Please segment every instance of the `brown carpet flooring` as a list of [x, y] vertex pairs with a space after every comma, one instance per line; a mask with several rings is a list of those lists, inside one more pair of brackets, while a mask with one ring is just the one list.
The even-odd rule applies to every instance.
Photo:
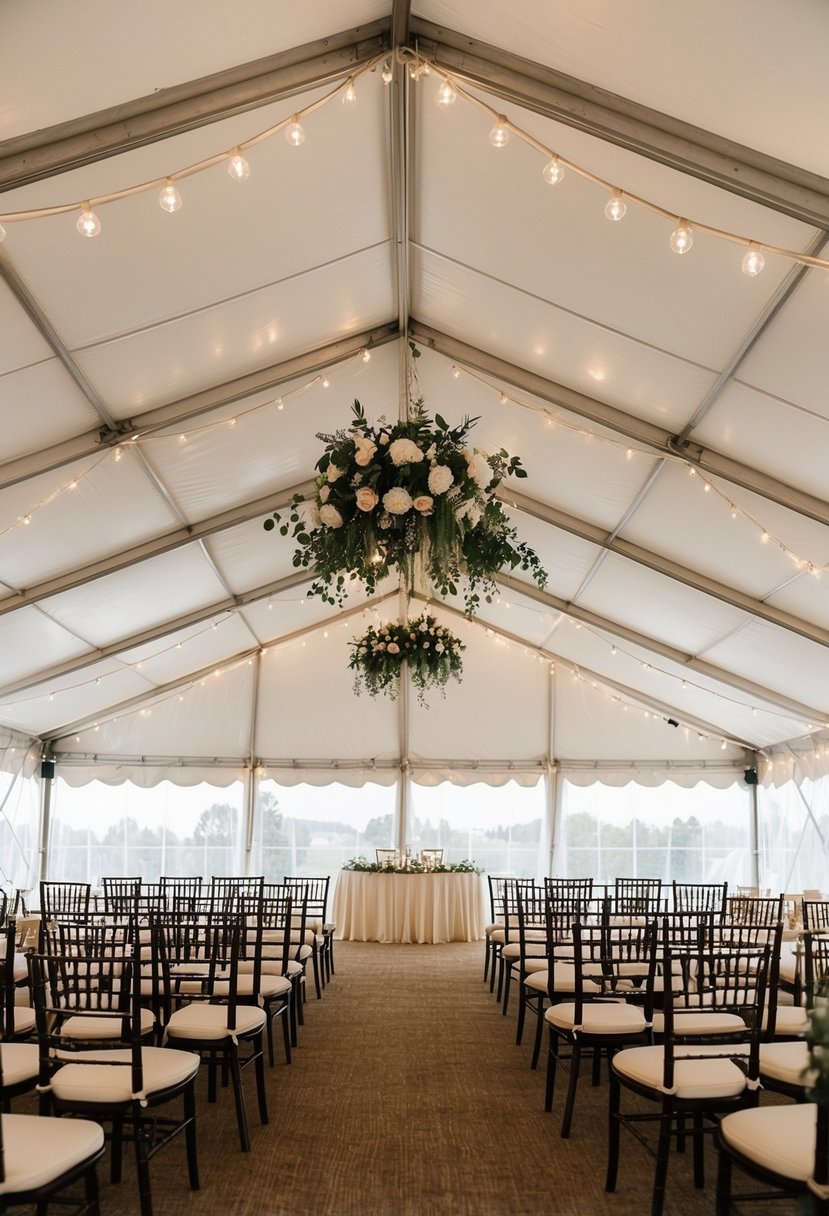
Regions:
[[[522, 1049], [514, 1045], [514, 1017], [504, 1018], [481, 978], [483, 944], [424, 946], [336, 943], [336, 974], [319, 1002], [310, 994], [293, 1064], [268, 1069], [270, 1125], [259, 1126], [251, 1075], [245, 1078], [253, 1145], [250, 1155], [239, 1152], [230, 1090], [220, 1091], [218, 1104], [209, 1106], [200, 1090], [199, 1143], [202, 1189], [192, 1194], [187, 1186], [182, 1142], [169, 1145], [152, 1161], [154, 1216], [455, 1216], [642, 1216], [649, 1211], [652, 1164], [643, 1148], [625, 1134], [618, 1190], [613, 1196], [603, 1192], [607, 1087], [591, 1088], [589, 1075], [582, 1078], [571, 1140], [558, 1137], [562, 1092], [552, 1115], [543, 1113], [543, 1069], [531, 1073], [529, 1034]], [[713, 1212], [714, 1151], [708, 1149], [708, 1188], [696, 1192], [691, 1184], [689, 1154], [672, 1156], [665, 1216], [697, 1216]], [[102, 1216], [137, 1216], [138, 1204], [131, 1161], [119, 1186], [109, 1184], [106, 1158], [101, 1167]], [[750, 1210], [791, 1216], [796, 1209], [789, 1203], [759, 1204]]]

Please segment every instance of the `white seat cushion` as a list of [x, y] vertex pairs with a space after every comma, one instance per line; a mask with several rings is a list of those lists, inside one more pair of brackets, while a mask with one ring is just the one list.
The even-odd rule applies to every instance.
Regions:
[[[575, 971], [574, 967], [557, 966], [555, 970], [555, 992], [575, 992]], [[535, 991], [547, 991], [548, 985], [548, 972], [546, 969], [527, 976], [524, 985]], [[582, 990], [586, 993], [599, 993], [601, 989], [600, 985], [589, 979], [585, 979]]]
[[504, 926], [503, 921], [499, 922], [495, 921], [488, 924], [485, 928], [485, 932], [487, 936], [492, 936], [496, 931], [500, 931], [503, 935]]
[[[690, 1012], [681, 1011], [675, 1011], [674, 1018], [675, 1034], [680, 1035], [697, 1035], [701, 1037], [708, 1035], [731, 1035], [744, 1033], [747, 1029], [745, 1021], [738, 1015], [733, 1013], [701, 1010]], [[653, 1030], [656, 1035], [664, 1033], [664, 1014], [655, 1011], [653, 1019]]]
[[761, 1079], [765, 1078], [782, 1083], [807, 1087], [814, 1083], [815, 1071], [807, 1072], [809, 1065], [809, 1049], [805, 1040], [791, 1040], [793, 1041], [764, 1043], [760, 1045], [760, 1069]]
[[[62, 1037], [75, 1040], [118, 1039], [122, 1038], [123, 1020], [116, 1017], [96, 1017], [74, 1016], [67, 1019], [61, 1027], [60, 1033]], [[141, 1037], [151, 1032], [155, 1024], [155, 1017], [151, 1010], [141, 1007]], [[129, 1014], [126, 1021], [129, 1022]]]
[[11, 1088], [27, 1080], [36, 1080], [39, 1072], [39, 1049], [37, 1043], [18, 1043], [5, 1041], [0, 1046], [0, 1059], [2, 1063], [2, 1074], [4, 1086]]
[[14, 954], [13, 967], [13, 983], [18, 984], [28, 979], [28, 961], [26, 956], [21, 953], [17, 952]]
[[760, 1107], [734, 1112], [723, 1119], [720, 1126], [724, 1141], [749, 1160], [784, 1177], [804, 1182], [812, 1177], [814, 1164], [817, 1108], [813, 1102], [800, 1104]]
[[[51, 1084], [52, 1093], [57, 1100], [76, 1102], [128, 1102], [132, 1099], [131, 1076], [131, 1053], [129, 1049], [119, 1049], [112, 1051], [93, 1051], [72, 1053], [69, 1062], [55, 1072]], [[144, 1047], [142, 1051], [144, 1094], [149, 1096], [185, 1082], [195, 1076], [200, 1064], [200, 1057], [193, 1052], [164, 1048]]]
[[[631, 1034], [642, 1033], [646, 1030], [646, 1021], [641, 1008], [621, 1002], [593, 1002], [585, 1004], [582, 1011], [581, 1033], [585, 1035]], [[545, 1015], [545, 1020], [555, 1027], [571, 1031], [574, 1024], [575, 1004], [571, 1002], [552, 1005]]]
[[[782, 1005], [778, 1004], [775, 1023], [775, 1036], [807, 1035], [810, 1025], [810, 1020], [806, 1009], [800, 1006]], [[768, 1024], [768, 1011], [764, 1010], [763, 1027], [766, 1028]]]
[[9, 1035], [20, 1036], [28, 1036], [34, 1032], [36, 1028], [36, 1017], [34, 1009], [29, 1007], [15, 1004], [13, 1007], [13, 1027], [8, 1028]]
[[[546, 957], [546, 943], [542, 942], [526, 942], [525, 954], [528, 956], [539, 957]], [[504, 946], [502, 952], [504, 959], [518, 959], [521, 955], [521, 947], [519, 942], [511, 942]]]
[[[101, 1124], [89, 1120], [44, 1118], [32, 1115], [2, 1114], [2, 1127], [6, 1180], [0, 1183], [0, 1194], [13, 1194], [44, 1186], [100, 1150], [104, 1143], [104, 1132]], [[48, 1142], [48, 1153], [43, 1149]]]
[[[675, 1095], [681, 1099], [738, 1097], [745, 1090], [746, 1076], [730, 1058], [705, 1058], [706, 1046], [676, 1048], [674, 1075]], [[660, 1046], [645, 1046], [625, 1049], [613, 1056], [612, 1067], [620, 1076], [662, 1093], [664, 1057], [664, 1048]], [[694, 1059], [684, 1060], [680, 1057], [693, 1052]], [[711, 1045], [707, 1052], [712, 1053], [722, 1049]]]
[[[171, 1038], [179, 1038], [200, 1041], [219, 1041], [228, 1037], [230, 1033], [227, 1024], [227, 1006], [195, 1002], [174, 1012], [167, 1025], [167, 1035]], [[260, 1007], [243, 1005], [236, 1008], [236, 1027], [234, 1032], [238, 1037], [255, 1033], [263, 1027], [266, 1021], [266, 1013]]]
[[[292, 986], [290, 980], [277, 974], [263, 972], [260, 977], [259, 990], [259, 995], [263, 997], [272, 997], [289, 993]], [[253, 975], [240, 974], [237, 979], [237, 991], [239, 996], [247, 997], [252, 995], [253, 985]], [[217, 997], [224, 997], [228, 996], [229, 985], [220, 983], [215, 986], [214, 992]]]
[[502, 944], [505, 942], [505, 931], [503, 926], [498, 926], [492, 930], [489, 936], [493, 943]]

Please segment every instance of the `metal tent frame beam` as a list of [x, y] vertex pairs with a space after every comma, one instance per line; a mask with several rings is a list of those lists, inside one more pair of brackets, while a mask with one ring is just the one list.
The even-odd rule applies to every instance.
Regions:
[[821, 524], [829, 525], [829, 502], [790, 485], [714, 450], [697, 444], [678, 447], [674, 436], [669, 432], [597, 399], [555, 382], [413, 319], [410, 333], [414, 340], [454, 362], [468, 365], [475, 370], [627, 438], [662, 456], [677, 457], [712, 476], [741, 487]]

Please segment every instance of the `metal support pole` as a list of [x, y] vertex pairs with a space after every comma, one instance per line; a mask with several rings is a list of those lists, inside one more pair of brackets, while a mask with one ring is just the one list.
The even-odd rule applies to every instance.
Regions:
[[[750, 881], [752, 886], [759, 888], [761, 867], [760, 862], [758, 785], [756, 782], [748, 787], [751, 800], [750, 831], [751, 869]], [[752, 756], [752, 762], [755, 772], [759, 773], [758, 766], [759, 757], [755, 751]]]
[[[54, 776], [46, 775], [47, 771], [55, 772], [54, 761], [44, 757], [41, 767], [41, 799], [40, 822], [39, 871], [40, 881], [47, 880], [47, 863], [51, 822], [51, 813]], [[46, 771], [46, 765], [51, 767]]]
[[258, 706], [258, 697], [261, 674], [262, 651], [256, 655], [252, 683], [250, 728], [249, 739], [249, 755], [245, 781], [244, 814], [244, 833], [245, 837], [243, 867], [243, 875], [250, 875], [258, 791], [258, 763], [255, 752]]

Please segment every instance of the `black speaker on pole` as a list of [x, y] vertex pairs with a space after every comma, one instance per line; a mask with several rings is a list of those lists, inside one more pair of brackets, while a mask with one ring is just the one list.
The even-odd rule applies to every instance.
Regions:
[[54, 760], [43, 760], [41, 764], [41, 778], [50, 780], [55, 778], [56, 764]]
[[751, 785], [758, 785], [758, 776], [756, 768], [750, 767], [745, 770], [744, 777], [746, 784]]

